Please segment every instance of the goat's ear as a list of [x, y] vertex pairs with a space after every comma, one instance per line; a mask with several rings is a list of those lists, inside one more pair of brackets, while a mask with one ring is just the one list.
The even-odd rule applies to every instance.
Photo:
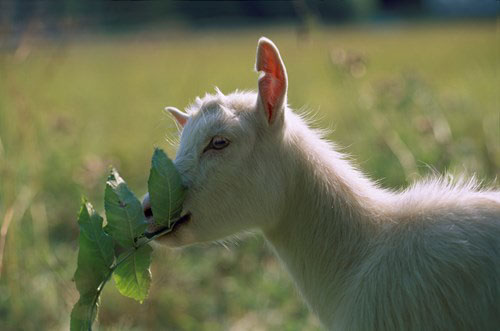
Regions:
[[269, 124], [273, 124], [277, 118], [283, 118], [284, 108], [286, 103], [287, 83], [287, 75], [286, 70], [277, 48], [272, 41], [262, 36], [258, 42], [255, 70], [261, 72], [258, 82], [259, 97], [258, 98], [259, 108], [262, 107], [264, 111]]
[[189, 118], [189, 115], [185, 113], [174, 107], [166, 107], [165, 110], [169, 112], [183, 128], [184, 124], [185, 125]]

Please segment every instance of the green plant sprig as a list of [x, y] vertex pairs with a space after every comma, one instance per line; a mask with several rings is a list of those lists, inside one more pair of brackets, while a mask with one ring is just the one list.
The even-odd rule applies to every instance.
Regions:
[[[151, 281], [150, 269], [152, 250], [149, 243], [172, 230], [181, 212], [184, 195], [181, 179], [172, 162], [161, 149], [155, 149], [148, 185], [155, 222], [163, 227], [155, 233], [145, 233], [148, 223], [145, 217], [141, 204], [115, 169], [112, 169], [106, 184], [104, 201], [107, 223], [104, 228], [102, 218], [87, 201], [83, 201], [78, 220], [80, 231], [78, 260], [74, 280], [80, 296], [71, 313], [70, 330], [90, 331], [97, 314], [99, 300], [104, 287], [110, 279], [114, 278], [116, 287], [122, 295], [132, 298], [142, 303], [148, 294]], [[115, 246], [125, 249], [119, 256], [115, 256]]]
[[[89, 321], [94, 314], [101, 293], [105, 285], [110, 279], [113, 273], [119, 265], [123, 263], [135, 253], [137, 249], [166, 234], [172, 231], [175, 224], [173, 221], [171, 228], [164, 228], [161, 232], [157, 232], [154, 236], [147, 238], [140, 243], [138, 243], [136, 248], [130, 249], [126, 252], [124, 256], [110, 267], [105, 279], [101, 283], [98, 287], [91, 309], [88, 315]], [[88, 331], [92, 331], [92, 325], [93, 324], [89, 323]]]

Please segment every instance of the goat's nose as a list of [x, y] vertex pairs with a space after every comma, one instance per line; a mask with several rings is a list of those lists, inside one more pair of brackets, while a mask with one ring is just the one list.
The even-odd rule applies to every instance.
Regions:
[[144, 214], [147, 220], [148, 220], [153, 217], [150, 200], [149, 193], [145, 195], [145, 196], [142, 203], [143, 211]]

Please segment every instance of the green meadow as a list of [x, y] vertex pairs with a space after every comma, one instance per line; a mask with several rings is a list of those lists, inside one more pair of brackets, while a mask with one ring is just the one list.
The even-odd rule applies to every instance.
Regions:
[[[298, 112], [307, 114], [315, 127], [329, 130], [328, 137], [363, 170], [383, 186], [400, 189], [417, 179], [437, 173], [469, 174], [491, 183], [500, 173], [499, 65], [500, 59], [498, 29], [493, 22], [457, 22], [329, 27], [313, 26], [306, 35], [291, 27], [267, 27], [232, 31], [212, 30], [193, 32], [170, 30], [117, 35], [80, 36], [64, 41], [42, 41], [31, 35], [24, 36], [17, 48], [0, 52], [0, 330], [68, 330], [70, 310], [79, 297], [72, 279], [76, 266], [78, 228], [76, 218], [82, 196], [86, 196], [102, 213], [104, 188], [110, 165], [116, 167], [135, 193], [140, 196], [146, 192], [151, 156], [155, 147], [161, 147], [174, 159], [178, 137], [176, 123], [162, 110], [166, 106], [186, 107], [197, 96], [213, 92], [216, 85], [226, 94], [236, 89], [255, 89], [258, 75], [253, 70], [257, 39], [264, 34], [278, 45], [288, 71], [290, 106]], [[319, 330], [319, 324], [303, 304], [290, 279], [257, 233], [229, 242], [176, 250], [159, 249], [154, 252], [152, 268], [153, 281], [148, 299], [142, 304], [121, 296], [111, 285], [104, 288], [96, 330]]]

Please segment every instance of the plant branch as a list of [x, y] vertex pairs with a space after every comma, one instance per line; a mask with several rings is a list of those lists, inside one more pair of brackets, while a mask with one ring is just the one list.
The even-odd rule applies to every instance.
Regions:
[[173, 230], [173, 226], [176, 222], [175, 221], [170, 228], [166, 228], [156, 233], [152, 237], [148, 238], [143, 241], [138, 243], [138, 245], [127, 251], [125, 255], [109, 268], [109, 271], [104, 280], [100, 284], [97, 289], [97, 291], [91, 306], [89, 314], [89, 324], [88, 331], [92, 331], [92, 323], [93, 325], [92, 316], [94, 315], [95, 309], [101, 293], [105, 285], [109, 280], [111, 278], [112, 274], [118, 267], [120, 265], [128, 259], [141, 247], [147, 244], [161, 236], [170, 232]]

